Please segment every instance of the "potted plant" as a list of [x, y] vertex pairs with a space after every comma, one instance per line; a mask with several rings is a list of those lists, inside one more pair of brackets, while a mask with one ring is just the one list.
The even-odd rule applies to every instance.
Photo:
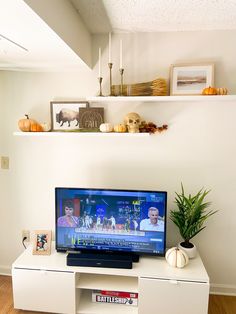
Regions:
[[176, 210], [171, 210], [170, 215], [170, 219], [176, 224], [179, 229], [180, 234], [184, 241], [179, 244], [179, 247], [185, 251], [188, 255], [190, 259], [196, 256], [196, 248], [194, 244], [189, 241], [205, 228], [204, 223], [206, 219], [217, 212], [212, 210], [207, 211], [208, 207], [212, 204], [209, 202], [205, 202], [205, 198], [210, 191], [201, 189], [197, 194], [192, 196], [190, 193], [187, 197], [184, 190], [182, 182], [181, 185], [181, 193], [176, 193], [175, 202], [179, 208]]

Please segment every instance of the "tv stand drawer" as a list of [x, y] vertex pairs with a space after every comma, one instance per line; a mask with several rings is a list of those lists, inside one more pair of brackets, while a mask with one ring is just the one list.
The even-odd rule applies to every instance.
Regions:
[[139, 309], [140, 313], [147, 313], [152, 314], [157, 313], [157, 307], [159, 313], [172, 314], [207, 314], [208, 305], [209, 285], [208, 283], [193, 282], [187, 281], [169, 280], [145, 278], [140, 278], [139, 285]]
[[75, 274], [72, 272], [62, 272], [42, 270], [38, 270], [14, 268], [12, 271], [14, 298], [14, 307], [19, 309], [35, 311], [41, 311], [57, 313], [75, 313]]

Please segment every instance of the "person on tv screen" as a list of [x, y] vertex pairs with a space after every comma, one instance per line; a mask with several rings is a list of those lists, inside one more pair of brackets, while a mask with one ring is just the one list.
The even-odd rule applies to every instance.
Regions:
[[74, 207], [73, 201], [69, 200], [64, 203], [64, 209], [65, 215], [58, 218], [57, 225], [60, 227], [76, 227], [79, 225], [79, 221], [78, 217], [74, 216], [73, 217]]
[[149, 231], [160, 231], [164, 232], [164, 224], [163, 220], [158, 219], [159, 215], [159, 210], [155, 207], [150, 207], [148, 210], [148, 216], [149, 218], [141, 220], [140, 225], [140, 230]]
[[133, 220], [133, 222], [134, 230], [137, 231], [138, 226], [138, 222], [135, 220]]
[[116, 221], [113, 215], [112, 214], [109, 220], [111, 224], [111, 229], [114, 230], [116, 229]]

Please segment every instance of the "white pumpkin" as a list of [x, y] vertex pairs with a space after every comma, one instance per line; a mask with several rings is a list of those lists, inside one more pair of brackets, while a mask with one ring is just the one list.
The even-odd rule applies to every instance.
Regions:
[[228, 92], [227, 88], [221, 87], [223, 88], [218, 88], [216, 89], [217, 93], [217, 95], [227, 95], [228, 93]]
[[49, 132], [51, 130], [51, 126], [50, 123], [49, 123], [43, 122], [45, 123], [41, 123], [41, 125], [43, 129], [44, 132]]
[[173, 247], [166, 252], [165, 256], [166, 260], [170, 266], [180, 268], [182, 268], [188, 264], [189, 260], [189, 259], [186, 253], [180, 249], [176, 247]]
[[110, 123], [102, 123], [99, 128], [101, 132], [112, 132], [113, 130], [113, 125]]

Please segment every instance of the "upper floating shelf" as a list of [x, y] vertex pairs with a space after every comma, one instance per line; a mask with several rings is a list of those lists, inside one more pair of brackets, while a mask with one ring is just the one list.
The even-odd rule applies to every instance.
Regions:
[[236, 101], [236, 95], [205, 95], [195, 95], [193, 96], [112, 96], [98, 97], [100, 96], [93, 97], [89, 97], [88, 96], [87, 101], [94, 102], [173, 102], [194, 101], [200, 102], [219, 101]]

